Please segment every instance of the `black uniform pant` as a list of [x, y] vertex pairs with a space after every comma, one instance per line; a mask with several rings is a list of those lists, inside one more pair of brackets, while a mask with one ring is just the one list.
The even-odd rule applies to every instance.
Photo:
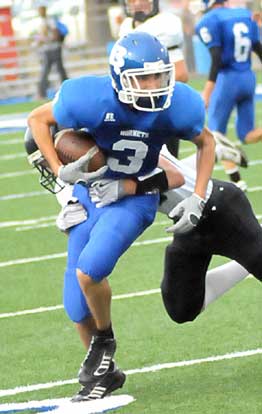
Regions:
[[202, 310], [205, 294], [205, 278], [208, 267], [213, 254], [224, 256], [237, 261], [258, 279], [262, 282], [262, 229], [253, 212], [250, 204], [244, 193], [233, 184], [221, 181], [213, 180], [214, 187], [210, 198], [207, 203], [203, 212], [203, 216], [195, 229], [185, 235], [175, 236], [172, 243], [166, 248], [164, 276], [161, 286], [161, 291], [164, 304], [169, 315], [174, 321], [181, 323], [194, 320]]

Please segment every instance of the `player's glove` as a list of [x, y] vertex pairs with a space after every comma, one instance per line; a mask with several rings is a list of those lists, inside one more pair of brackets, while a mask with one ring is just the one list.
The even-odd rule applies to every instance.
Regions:
[[70, 228], [85, 221], [87, 218], [87, 212], [83, 206], [81, 205], [76, 197], [72, 197], [62, 209], [59, 214], [56, 220], [56, 224], [59, 230], [65, 232]]
[[96, 179], [100, 178], [104, 175], [108, 168], [108, 166], [104, 166], [94, 172], [87, 172], [89, 163], [93, 156], [100, 150], [96, 147], [92, 147], [86, 154], [82, 156], [77, 160], [66, 165], [60, 166], [58, 172], [58, 178], [59, 178], [66, 183], [72, 184], [81, 182], [88, 183]]
[[95, 203], [98, 208], [103, 207], [117, 201], [122, 198], [126, 195], [124, 188], [124, 180], [101, 179], [96, 181], [92, 183], [89, 189], [89, 194], [93, 203]]
[[200, 197], [196, 194], [194, 192], [191, 196], [185, 199], [178, 204], [175, 208], [171, 210], [169, 214], [169, 218], [174, 219], [176, 223], [165, 230], [169, 233], [183, 234], [188, 232], [196, 227], [202, 215], [203, 210], [205, 206], [205, 201]]

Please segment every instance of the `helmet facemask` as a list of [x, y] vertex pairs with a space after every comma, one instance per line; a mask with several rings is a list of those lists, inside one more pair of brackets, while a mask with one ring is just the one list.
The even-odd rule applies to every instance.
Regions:
[[40, 151], [41, 150], [36, 150], [36, 151], [29, 155], [28, 156], [28, 160], [31, 165], [38, 170], [40, 174], [39, 181], [40, 185], [50, 192], [54, 194], [56, 194], [61, 191], [64, 187], [64, 185], [54, 174], [48, 164], [48, 163], [43, 156]]
[[[172, 63], [166, 64], [162, 61], [158, 61], [156, 62], [152, 62], [144, 63], [144, 68], [128, 69], [124, 70], [120, 75], [120, 81], [122, 89], [118, 93], [119, 100], [124, 103], [132, 105], [135, 109], [150, 112], [160, 111], [168, 108], [170, 105], [175, 83], [174, 65]], [[149, 77], [154, 77], [157, 87], [148, 89], [143, 87]]]
[[135, 21], [139, 22], [143, 22], [149, 18], [155, 15], [159, 12], [159, 4], [158, 0], [142, 0], [138, 1], [130, 0], [123, 0], [124, 7], [125, 13], [127, 16], [132, 17]]

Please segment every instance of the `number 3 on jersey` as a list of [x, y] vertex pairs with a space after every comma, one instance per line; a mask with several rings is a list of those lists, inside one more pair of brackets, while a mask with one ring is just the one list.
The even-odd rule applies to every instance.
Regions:
[[121, 164], [119, 160], [115, 158], [109, 157], [107, 161], [108, 166], [112, 171], [125, 173], [128, 174], [136, 174], [142, 168], [143, 162], [147, 155], [148, 151], [148, 146], [144, 142], [138, 141], [131, 141], [123, 139], [115, 143], [112, 148], [114, 151], [118, 151], [133, 150], [135, 155], [127, 155], [127, 160], [130, 164]]

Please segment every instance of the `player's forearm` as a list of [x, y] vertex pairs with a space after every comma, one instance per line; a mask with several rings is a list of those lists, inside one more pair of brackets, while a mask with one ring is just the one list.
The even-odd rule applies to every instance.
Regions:
[[185, 60], [182, 60], [175, 62], [175, 79], [178, 81], [182, 82], [187, 83], [189, 79], [189, 76], [187, 66]]
[[207, 108], [208, 107], [210, 98], [212, 93], [215, 86], [215, 83], [212, 81], [208, 80], [205, 85], [202, 95], [203, 99], [205, 103], [205, 107]]
[[163, 171], [164, 169], [167, 178], [168, 184], [168, 190], [169, 190], [180, 187], [180, 186], [184, 185], [185, 181], [184, 177], [180, 171], [176, 168], [172, 162], [167, 159], [167, 158], [160, 154], [159, 158], [158, 165]]
[[194, 192], [199, 196], [205, 200], [207, 186], [210, 178], [211, 178], [215, 161], [215, 142], [213, 137], [209, 130], [206, 127], [201, 135], [201, 139], [196, 142], [198, 148], [197, 159], [197, 174], [195, 187]]
[[126, 196], [131, 195], [143, 195], [158, 192], [162, 193], [169, 190], [168, 180], [165, 171], [159, 171], [158, 173], [149, 177], [137, 179], [121, 179], [124, 193]]
[[50, 126], [55, 123], [55, 121], [51, 114], [50, 104], [45, 104], [31, 112], [28, 118], [28, 124], [30, 127], [35, 141], [41, 153], [47, 161], [53, 172], [57, 175], [58, 169], [62, 164], [58, 157], [54, 147], [53, 140], [50, 131]]
[[142, 176], [140, 180], [131, 179], [127, 179], [123, 180], [124, 191], [126, 195], [140, 195], [149, 193], [157, 191], [161, 193], [172, 189], [177, 188], [183, 185], [185, 181], [183, 175], [177, 170], [175, 166], [164, 157], [160, 156], [158, 166], [162, 169], [144, 180]]

